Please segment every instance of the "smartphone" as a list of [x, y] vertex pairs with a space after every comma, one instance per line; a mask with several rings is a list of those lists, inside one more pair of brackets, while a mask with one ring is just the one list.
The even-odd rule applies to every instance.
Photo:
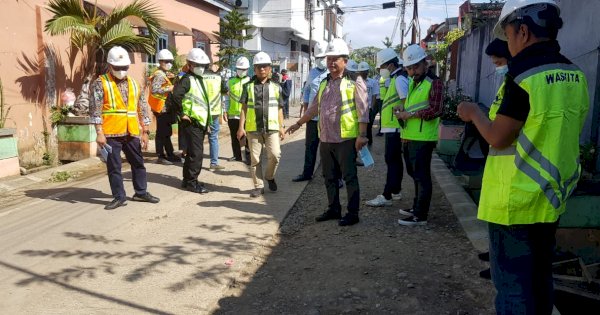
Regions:
[[239, 139], [240, 146], [246, 146], [247, 144], [247, 140], [245, 135], [243, 136]]

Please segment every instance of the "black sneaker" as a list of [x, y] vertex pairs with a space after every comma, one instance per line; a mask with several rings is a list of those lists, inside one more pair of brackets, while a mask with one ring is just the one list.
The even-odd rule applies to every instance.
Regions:
[[359, 222], [359, 218], [357, 214], [352, 214], [348, 213], [342, 218], [338, 221], [339, 226], [348, 226], [353, 225]]
[[157, 164], [168, 165], [173, 165], [173, 162], [169, 161], [166, 157], [159, 157], [157, 160]]
[[167, 156], [167, 160], [173, 163], [183, 163], [184, 161], [184, 159], [175, 155], [171, 155], [173, 156]]
[[127, 201], [123, 199], [123, 200], [116, 198], [114, 199], [103, 208], [106, 210], [113, 210], [119, 207], [127, 205]]
[[314, 221], [321, 222], [329, 220], [337, 220], [341, 219], [341, 213], [328, 210], [322, 214], [316, 217]]
[[145, 193], [147, 194], [141, 195], [137, 194], [137, 193], [133, 195], [132, 200], [132, 201], [141, 202], [157, 203], [161, 200], [147, 192]]
[[478, 258], [483, 261], [489, 262], [490, 260], [490, 253], [488, 252], [484, 252], [486, 253], [482, 253], [478, 254]]
[[188, 191], [195, 193], [197, 193], [204, 194], [209, 192], [202, 184], [198, 183], [193, 183], [195, 184], [186, 184], [184, 188]]
[[404, 209], [399, 209], [398, 211], [400, 215], [407, 216], [413, 216], [414, 214], [414, 210], [412, 209], [408, 209], [402, 210]]
[[488, 267], [488, 269], [483, 270], [479, 272], [479, 275], [481, 278], [491, 280], [491, 271]]
[[427, 224], [427, 220], [425, 219], [420, 219], [413, 215], [404, 219], [400, 219], [398, 220], [398, 224], [406, 226], [412, 226], [425, 225]]
[[299, 175], [298, 175], [291, 180], [294, 182], [298, 182], [307, 181], [312, 179], [312, 177], [308, 176], [303, 176], [305, 175], [301, 174]]
[[269, 190], [273, 191], [277, 191], [278, 188], [276, 183], [274, 179], [270, 180], [267, 180], [268, 184]]

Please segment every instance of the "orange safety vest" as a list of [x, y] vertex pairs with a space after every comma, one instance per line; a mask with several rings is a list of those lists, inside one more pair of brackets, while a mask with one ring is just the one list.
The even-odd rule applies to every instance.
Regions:
[[121, 94], [112, 75], [108, 73], [100, 76], [104, 92], [102, 112], [103, 126], [105, 135], [119, 135], [128, 134], [134, 136], [138, 136], [140, 132], [137, 108], [137, 104], [140, 96], [140, 90], [138, 84], [131, 78], [127, 76], [128, 88], [127, 105], [124, 104]]
[[[165, 93], [157, 93], [155, 94], [151, 92], [148, 98], [148, 103], [152, 111], [156, 113], [161, 113], [164, 107], [167, 96], [169, 92]], [[161, 86], [164, 90], [164, 88], [172, 85], [172, 84], [163, 71], [159, 69], [157, 69], [150, 78], [151, 82], [153, 80], [158, 72], [165, 74], [165, 82]]]

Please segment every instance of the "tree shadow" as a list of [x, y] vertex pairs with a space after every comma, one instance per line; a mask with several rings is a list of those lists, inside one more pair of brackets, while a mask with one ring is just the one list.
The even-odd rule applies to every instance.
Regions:
[[98, 190], [89, 188], [54, 188], [52, 189], [41, 189], [27, 190], [24, 192], [27, 197], [52, 200], [74, 204], [78, 203], [99, 204], [104, 205], [113, 198], [112, 195], [107, 194]]

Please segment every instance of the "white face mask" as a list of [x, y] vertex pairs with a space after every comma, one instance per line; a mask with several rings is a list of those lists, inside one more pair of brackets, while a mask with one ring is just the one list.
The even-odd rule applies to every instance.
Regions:
[[112, 70], [111, 71], [112, 75], [116, 78], [120, 80], [124, 79], [127, 75], [127, 71], [125, 70], [118, 71]]
[[168, 71], [172, 69], [173, 64], [171, 63], [167, 63], [166, 65], [165, 63], [164, 69]]
[[390, 77], [390, 71], [386, 68], [382, 68], [384, 69], [380, 69], [380, 74], [382, 78], [387, 79]]
[[317, 58], [316, 61], [316, 67], [322, 70], [326, 68], [327, 66], [326, 62], [326, 58]]
[[495, 71], [497, 76], [503, 77], [508, 71], [508, 65], [506, 65], [497, 67]]
[[248, 70], [246, 69], [237, 69], [236, 72], [238, 77], [242, 78], [246, 76], [247, 76]]
[[204, 66], [200, 66], [198, 67], [194, 67], [193, 72], [195, 74], [199, 76], [200, 76], [204, 73], [205, 69], [205, 67]]

